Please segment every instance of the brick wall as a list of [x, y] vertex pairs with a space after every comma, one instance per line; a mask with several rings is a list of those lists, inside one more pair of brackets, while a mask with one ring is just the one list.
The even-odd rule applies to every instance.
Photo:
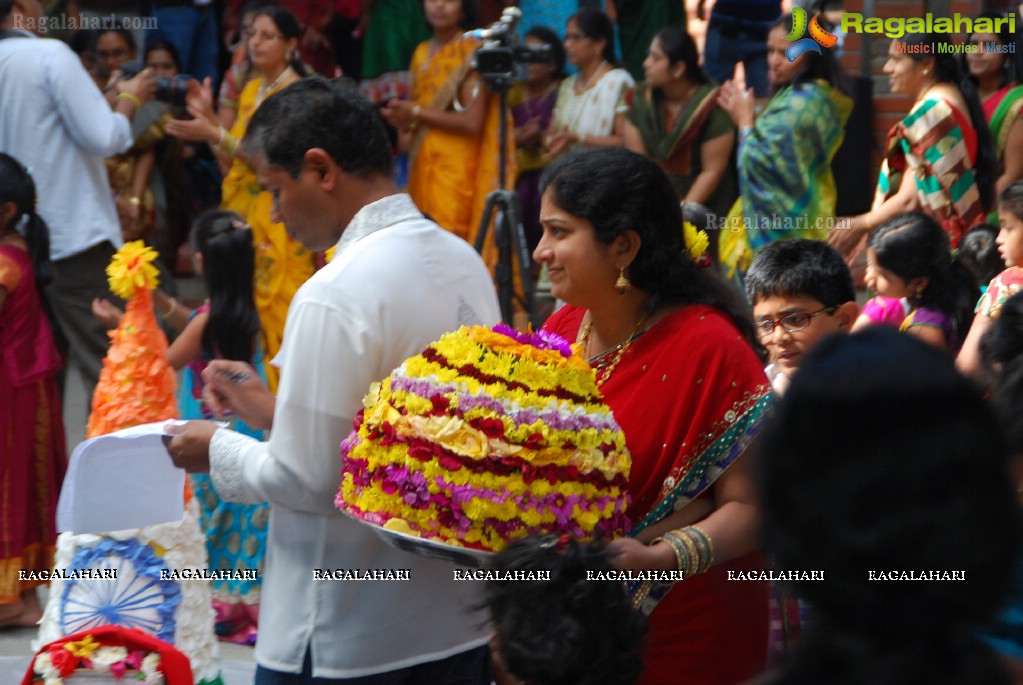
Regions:
[[[885, 140], [889, 129], [907, 113], [912, 105], [912, 98], [889, 93], [888, 80], [882, 71], [891, 41], [884, 36], [846, 35], [839, 59], [847, 74], [857, 77], [870, 75], [873, 86], [873, 145], [871, 160], [874, 174], [879, 168], [882, 160]], [[988, 0], [987, 4], [979, 0], [929, 0], [873, 0], [873, 10], [869, 16], [882, 17], [917, 17], [928, 11], [944, 14], [957, 12], [965, 16], [972, 16], [982, 11], [985, 5], [993, 7], [1014, 7], [1014, 0]], [[864, 13], [865, 0], [844, 0], [843, 11]], [[869, 71], [864, 70], [864, 59], [869, 62]]]

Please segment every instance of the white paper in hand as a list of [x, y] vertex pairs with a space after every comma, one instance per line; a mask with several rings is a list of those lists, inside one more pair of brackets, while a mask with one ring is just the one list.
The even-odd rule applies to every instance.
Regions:
[[103, 533], [183, 520], [184, 512], [184, 487], [186, 472], [174, 466], [161, 439], [166, 421], [138, 426], [87, 440], [77, 446], [71, 457], [58, 502], [57, 525], [58, 532], [87, 533]]

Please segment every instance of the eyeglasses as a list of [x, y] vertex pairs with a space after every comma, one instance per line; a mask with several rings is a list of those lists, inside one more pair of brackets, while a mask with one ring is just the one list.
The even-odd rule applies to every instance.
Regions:
[[591, 37], [581, 33], [572, 33], [566, 33], [565, 38], [566, 42], [570, 41], [574, 42], [584, 40]]
[[807, 328], [814, 317], [824, 314], [829, 314], [837, 309], [841, 305], [834, 305], [810, 313], [802, 312], [791, 313], [776, 320], [758, 320], [753, 323], [759, 339], [763, 339], [772, 336], [776, 327], [780, 326], [785, 332], [794, 333]]
[[257, 37], [262, 41], [284, 40], [284, 36], [277, 34], [266, 32], [260, 32], [252, 31], [247, 33], [247, 38], [250, 39]]

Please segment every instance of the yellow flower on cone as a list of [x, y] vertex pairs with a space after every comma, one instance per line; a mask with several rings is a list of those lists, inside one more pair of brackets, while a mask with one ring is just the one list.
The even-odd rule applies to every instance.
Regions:
[[146, 246], [142, 240], [127, 243], [116, 253], [106, 270], [111, 290], [116, 295], [127, 300], [134, 296], [140, 289], [153, 290], [159, 283], [158, 269], [152, 263], [158, 255], [156, 251]]

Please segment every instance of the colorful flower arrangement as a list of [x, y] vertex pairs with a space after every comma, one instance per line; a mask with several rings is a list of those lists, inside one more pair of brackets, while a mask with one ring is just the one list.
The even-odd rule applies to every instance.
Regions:
[[582, 539], [618, 536], [627, 530], [625, 487], [631, 463], [622, 432], [599, 394], [591, 368], [566, 340], [548, 333], [521, 333], [501, 325], [492, 329], [475, 325], [447, 334], [369, 389], [354, 430], [342, 444], [344, 463], [336, 506], [354, 516], [380, 526], [467, 547], [497, 551], [509, 541], [530, 534], [567, 533]]
[[158, 255], [140, 241], [126, 243], [115, 255], [107, 268], [108, 280], [112, 292], [128, 300], [126, 310], [117, 329], [110, 334], [111, 342], [93, 397], [92, 408], [87, 427], [87, 437], [102, 435], [140, 424], [177, 418], [176, 377], [167, 360], [167, 341], [155, 318], [150, 291], [158, 285], [158, 271], [152, 263]]
[[115, 680], [135, 680], [154, 685], [159, 685], [165, 682], [161, 667], [161, 659], [158, 653], [149, 653], [120, 646], [104, 645], [94, 639], [92, 635], [86, 634], [83, 638], [60, 645], [51, 646], [37, 655], [33, 663], [34, 681], [49, 685], [62, 685], [63, 679], [71, 676], [77, 671], [82, 670], [94, 673], [110, 673]]

